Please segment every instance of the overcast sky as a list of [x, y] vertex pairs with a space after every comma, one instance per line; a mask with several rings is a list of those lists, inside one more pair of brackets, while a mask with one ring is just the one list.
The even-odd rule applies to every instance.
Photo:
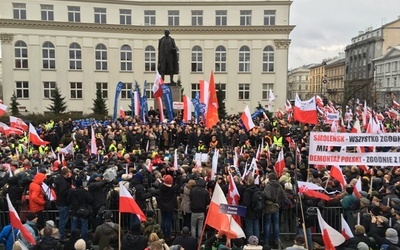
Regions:
[[345, 47], [351, 43], [351, 38], [357, 36], [359, 31], [365, 30], [369, 27], [377, 28], [386, 23], [396, 20], [400, 14], [400, 0], [293, 0], [291, 7], [290, 24], [296, 26], [290, 35], [291, 43], [289, 51], [289, 68], [293, 68], [312, 63], [320, 63], [323, 59], [337, 56], [339, 52], [344, 52]]

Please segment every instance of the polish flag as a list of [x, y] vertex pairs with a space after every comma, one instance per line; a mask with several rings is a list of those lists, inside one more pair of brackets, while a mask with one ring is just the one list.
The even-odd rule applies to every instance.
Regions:
[[400, 109], [400, 105], [397, 101], [393, 100], [393, 107], [396, 109]]
[[43, 146], [49, 144], [49, 142], [47, 141], [42, 140], [37, 133], [37, 132], [31, 123], [29, 125], [29, 141], [35, 145], [38, 146]]
[[350, 132], [353, 133], [362, 133], [361, 128], [360, 122], [357, 117], [356, 120], [354, 123], [353, 127]]
[[49, 201], [56, 201], [56, 194], [54, 190], [50, 188], [47, 184], [43, 182], [41, 186]]
[[285, 111], [288, 113], [292, 112], [293, 110], [292, 106], [289, 100], [287, 100], [285, 106]]
[[317, 208], [317, 213], [319, 225], [321, 230], [323, 240], [325, 248], [325, 250], [335, 250], [335, 246], [339, 246], [340, 245], [345, 241], [345, 237], [339, 232], [334, 229], [326, 223], [322, 217], [320, 212]]
[[10, 127], [16, 128], [20, 129], [24, 131], [28, 130], [29, 127], [28, 126], [22, 119], [12, 116], [8, 117], [10, 118]]
[[147, 159], [146, 162], [146, 167], [150, 173], [153, 171], [153, 164], [151, 160], [152, 159]]
[[323, 200], [330, 201], [331, 199], [329, 196], [323, 193], [319, 192], [320, 191], [326, 191], [323, 188], [313, 183], [298, 181], [299, 193], [302, 193], [310, 197], [318, 198]]
[[276, 162], [274, 166], [274, 169], [279, 179], [283, 173], [283, 171], [285, 167], [285, 162], [283, 152], [283, 150], [280, 150], [277, 161]]
[[[230, 173], [229, 183], [229, 187], [228, 192], [227, 201], [229, 205], [239, 205], [240, 195], [237, 188], [233, 178], [231, 174]], [[232, 218], [239, 224], [237, 225], [241, 225], [241, 221], [240, 216], [236, 215]]]
[[159, 113], [159, 118], [160, 122], [163, 122], [165, 118], [164, 119], [163, 106], [162, 98], [161, 97], [157, 97], [159, 98], [156, 98], [157, 104], [158, 102], [159, 111], [160, 115]]
[[317, 94], [315, 98], [317, 106], [320, 107], [324, 107], [323, 99], [318, 95]]
[[247, 105], [245, 109], [241, 116], [241, 119], [243, 123], [246, 128], [247, 132], [248, 131], [255, 127], [255, 125], [251, 117], [250, 111], [248, 106]]
[[378, 133], [380, 132], [380, 128], [379, 126], [373, 117], [371, 116], [369, 119], [369, 121], [366, 128], [366, 133]]
[[268, 100], [270, 103], [274, 101], [276, 98], [276, 96], [274, 94], [272, 89], [270, 89], [269, 92]]
[[119, 184], [120, 189], [119, 202], [119, 212], [123, 212], [127, 213], [136, 214], [140, 221], [144, 222], [147, 220], [146, 217], [132, 196], [125, 187], [121, 181]]
[[217, 171], [218, 165], [219, 152], [218, 149], [215, 149], [214, 152], [212, 159], [212, 163], [211, 178], [213, 180], [215, 175]]
[[263, 117], [266, 121], [270, 121], [268, 117], [264, 111], [263, 112]]
[[8, 111], [5, 110], [7, 110], [7, 106], [1, 103], [0, 106], [0, 116], [6, 115], [4, 114]]
[[207, 114], [209, 101], [210, 93], [210, 86], [208, 82], [203, 80], [201, 80], [199, 81], [200, 87], [200, 103], [206, 104], [205, 105], [205, 111]]
[[303, 123], [316, 124], [318, 123], [317, 111], [316, 108], [315, 97], [305, 101], [301, 101], [297, 93], [296, 96], [294, 110], [294, 119], [298, 121]]
[[347, 181], [346, 181], [341, 169], [338, 167], [340, 166], [332, 165], [330, 172], [331, 177], [339, 181], [340, 182], [342, 187], [345, 187], [343, 186], [347, 185]]
[[11, 225], [13, 228], [17, 228], [21, 233], [24, 239], [33, 245], [36, 245], [36, 242], [33, 236], [28, 230], [22, 223], [18, 214], [13, 206], [9, 197], [9, 194], [6, 195], [6, 196], [9, 212], [10, 221]]
[[361, 197], [360, 191], [362, 191], [361, 178], [360, 176], [357, 180], [357, 181], [353, 188], [354, 194], [359, 200]]
[[2, 122], [0, 122], [0, 132], [6, 134], [4, 135], [9, 136], [11, 134], [21, 135], [25, 132], [21, 130], [16, 128], [10, 127], [4, 123]]
[[152, 92], [153, 90], [153, 95], [155, 99], [160, 98], [161, 98], [163, 94], [162, 90], [161, 85], [164, 84], [163, 79], [162, 80], [161, 76], [158, 71], [157, 71], [155, 80], [153, 85]]
[[120, 106], [119, 114], [121, 118], [126, 118], [126, 115], [124, 110], [122, 106]]
[[218, 231], [222, 232], [226, 235], [228, 239], [232, 239], [245, 237], [243, 230], [240, 226], [236, 221], [231, 219], [232, 215], [220, 213], [220, 204], [228, 204], [225, 196], [221, 188], [218, 183], [215, 186], [211, 201], [205, 221], [205, 225], [206, 224]]
[[354, 236], [348, 224], [344, 218], [342, 213], [341, 215], [341, 232], [345, 239], [347, 240], [354, 237]]
[[192, 102], [188, 96], [183, 96], [184, 109], [183, 110], [183, 121], [187, 123], [189, 123], [192, 119], [192, 110], [193, 106]]
[[95, 154], [96, 155], [98, 154], [98, 150], [96, 142], [96, 139], [94, 131], [93, 126], [91, 126], [91, 143], [90, 141], [91, 147], [91, 154]]

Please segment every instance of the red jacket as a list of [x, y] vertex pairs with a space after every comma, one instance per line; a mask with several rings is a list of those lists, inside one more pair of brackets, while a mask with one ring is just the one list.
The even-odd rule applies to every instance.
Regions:
[[46, 175], [42, 173], [39, 173], [35, 175], [35, 176], [32, 183], [29, 186], [29, 210], [34, 213], [42, 211], [45, 209], [46, 200], [45, 198], [45, 194], [41, 186], [43, 182], [46, 178]]

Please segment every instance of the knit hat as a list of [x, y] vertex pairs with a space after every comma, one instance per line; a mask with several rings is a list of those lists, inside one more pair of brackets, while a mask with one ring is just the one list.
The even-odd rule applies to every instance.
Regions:
[[173, 177], [170, 175], [166, 175], [164, 178], [164, 184], [167, 185], [172, 185], [173, 183]]
[[400, 203], [400, 199], [398, 198], [394, 198], [390, 200], [392, 201], [397, 205], [399, 205]]
[[26, 219], [29, 221], [33, 221], [36, 217], [37, 219], [37, 215], [34, 213], [29, 212], [26, 216]]
[[365, 230], [364, 226], [360, 225], [355, 225], [355, 234], [359, 235], [362, 234], [362, 235], [365, 234]]
[[105, 211], [103, 217], [104, 220], [111, 220], [113, 216], [112, 212], [108, 210], [109, 211]]
[[359, 191], [359, 192], [361, 196], [366, 198], [367, 196], [368, 198], [368, 193], [365, 191]]
[[370, 202], [366, 197], [365, 199], [364, 197], [360, 199], [360, 202], [364, 204], [369, 205], [370, 203]]
[[248, 242], [249, 245], [254, 245], [254, 246], [258, 245], [258, 238], [255, 236], [253, 235], [249, 237]]
[[77, 250], [86, 250], [86, 242], [82, 239], [80, 239], [76, 241], [74, 245], [74, 248]]
[[364, 242], [359, 242], [357, 246], [357, 249], [360, 250], [369, 250], [369, 246]]
[[83, 182], [81, 178], [77, 178], [75, 181], [75, 187], [82, 187], [83, 186]]
[[46, 226], [49, 226], [53, 228], [55, 227], [55, 224], [53, 220], [50, 220], [46, 221]]
[[296, 245], [303, 245], [305, 242], [304, 236], [300, 235], [298, 235], [294, 238], [296, 239], [294, 240]]
[[389, 240], [391, 243], [396, 244], [398, 243], [398, 234], [396, 230], [392, 228], [388, 228], [386, 231], [385, 235], [387, 240]]

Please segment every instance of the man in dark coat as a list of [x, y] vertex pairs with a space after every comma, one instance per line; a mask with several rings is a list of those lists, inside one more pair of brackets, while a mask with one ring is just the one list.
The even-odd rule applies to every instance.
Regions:
[[188, 227], [183, 227], [182, 231], [182, 235], [178, 236], [174, 241], [172, 244], [173, 245], [180, 245], [185, 249], [197, 249], [198, 246], [197, 239], [190, 235], [190, 231]]
[[255, 185], [254, 184], [254, 177], [250, 176], [248, 176], [246, 180], [246, 189], [243, 196], [242, 203], [243, 206], [247, 207], [246, 213], [244, 221], [245, 221], [245, 229], [246, 237], [248, 238], [253, 235], [255, 235], [258, 239], [260, 235], [260, 232], [259, 221], [262, 215], [262, 211], [255, 211], [252, 206], [253, 196], [255, 192], [259, 191], [259, 188]]
[[179, 70], [177, 56], [177, 48], [174, 39], [169, 36], [170, 35], [170, 31], [165, 29], [164, 34], [166, 36], [162, 37], [159, 41], [158, 62], [158, 70], [161, 75], [161, 77], [164, 81], [165, 77], [165, 73], [170, 75], [170, 82], [173, 83], [173, 75], [179, 73]]
[[71, 172], [67, 167], [63, 167], [61, 170], [61, 174], [55, 178], [54, 182], [55, 186], [55, 190], [57, 197], [56, 204], [58, 209], [59, 215], [59, 224], [58, 228], [60, 232], [60, 236], [61, 236], [60, 240], [64, 240], [66, 237], [65, 227], [67, 223], [69, 216], [70, 205], [67, 200], [68, 194], [71, 188], [71, 184], [70, 180], [71, 176]]
[[205, 213], [208, 206], [211, 200], [210, 195], [206, 189], [206, 182], [202, 178], [198, 179], [195, 187], [193, 187], [190, 193], [190, 208], [192, 212], [191, 221], [191, 230], [192, 236], [198, 238], [201, 234], [205, 217]]

